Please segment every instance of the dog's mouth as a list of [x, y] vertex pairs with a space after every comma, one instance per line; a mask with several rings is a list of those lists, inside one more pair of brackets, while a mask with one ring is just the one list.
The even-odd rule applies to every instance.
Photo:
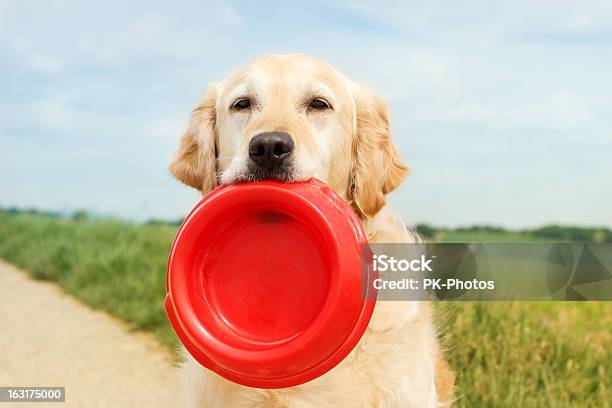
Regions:
[[274, 167], [263, 167], [255, 165], [251, 163], [244, 172], [236, 177], [236, 182], [251, 182], [267, 180], [275, 180], [285, 182], [292, 182], [297, 181], [296, 178], [294, 167], [291, 163], [284, 163], [283, 165]]

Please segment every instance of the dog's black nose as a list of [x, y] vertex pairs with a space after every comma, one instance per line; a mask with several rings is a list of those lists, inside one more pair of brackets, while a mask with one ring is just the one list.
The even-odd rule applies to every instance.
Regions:
[[272, 168], [277, 167], [290, 155], [293, 150], [294, 146], [293, 140], [289, 134], [284, 132], [266, 132], [257, 135], [250, 140], [249, 147], [249, 156], [251, 160], [261, 167], [268, 168]]

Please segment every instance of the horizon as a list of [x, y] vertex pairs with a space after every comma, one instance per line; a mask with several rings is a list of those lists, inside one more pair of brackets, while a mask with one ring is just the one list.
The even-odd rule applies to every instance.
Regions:
[[[159, 218], [155, 217], [144, 219], [136, 219], [117, 216], [112, 214], [98, 213], [90, 212], [84, 209], [78, 209], [67, 211], [29, 207], [0, 206], [0, 212], [23, 214], [28, 214], [30, 213], [45, 216], [70, 220], [84, 213], [86, 220], [113, 221], [132, 223], [136, 224], [159, 223], [172, 225], [179, 224], [183, 222], [187, 214], [173, 218]], [[526, 232], [551, 227], [559, 227], [565, 229], [575, 228], [589, 230], [603, 230], [612, 231], [612, 227], [605, 225], [588, 225], [562, 224], [558, 223], [535, 225], [518, 228], [506, 227], [501, 225], [482, 223], [466, 224], [451, 226], [421, 222], [416, 222], [411, 224], [405, 224], [410, 228], [415, 228], [423, 226], [432, 228], [438, 230], [472, 230], [470, 229], [483, 230], [494, 229], [510, 232]]]

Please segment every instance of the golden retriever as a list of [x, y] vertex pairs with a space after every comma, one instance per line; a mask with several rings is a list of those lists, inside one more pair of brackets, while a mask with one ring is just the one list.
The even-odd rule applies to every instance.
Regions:
[[[306, 55], [291, 54], [266, 56], [247, 65], [209, 90], [193, 111], [187, 130], [182, 137], [178, 153], [171, 165], [171, 172], [180, 181], [206, 194], [221, 183], [274, 179], [290, 182], [316, 177], [329, 185], [352, 206], [361, 219], [370, 242], [415, 242], [415, 236], [407, 230], [402, 222], [385, 209], [385, 195], [397, 187], [408, 172], [391, 140], [386, 106], [380, 98], [369, 90], [350, 81], [328, 64]], [[237, 385], [202, 367], [187, 355], [184, 370], [190, 407], [279, 407], [297, 408], [348, 407], [400, 407], [431, 408], [451, 405], [454, 375], [441, 355], [428, 302], [378, 302], [373, 317], [360, 343], [341, 364], [317, 379], [292, 388], [265, 390]]]

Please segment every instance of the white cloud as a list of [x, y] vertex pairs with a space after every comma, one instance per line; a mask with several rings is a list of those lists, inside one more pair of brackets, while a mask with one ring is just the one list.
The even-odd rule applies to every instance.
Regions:
[[496, 130], [514, 130], [522, 132], [532, 129], [545, 130], [553, 132], [560, 131], [579, 130], [581, 126], [588, 126], [594, 121], [598, 119], [597, 115], [600, 107], [612, 102], [603, 98], [590, 98], [568, 92], [559, 92], [538, 97], [526, 95], [509, 99], [494, 98], [489, 100], [483, 100], [476, 98], [469, 100], [464, 100], [457, 104], [449, 104], [441, 106], [433, 112], [422, 112], [420, 117], [429, 120], [439, 119], [456, 124], [468, 124]]
[[127, 26], [121, 30], [111, 34], [97, 53], [105, 62], [115, 66], [135, 61], [154, 58], [183, 59], [193, 58], [198, 52], [194, 39], [185, 36], [183, 32], [174, 28], [164, 16], [148, 16], [137, 18], [129, 22]]
[[178, 139], [187, 127], [187, 116], [184, 117], [180, 115], [176, 117], [170, 117], [156, 118], [145, 125], [143, 130], [146, 135], [151, 138], [167, 141], [178, 144]]
[[77, 115], [72, 109], [67, 106], [66, 100], [63, 96], [59, 98], [47, 99], [36, 102], [35, 109], [37, 115], [43, 126], [55, 129], [62, 128], [66, 128], [73, 125]]
[[224, 3], [220, 5], [219, 16], [220, 20], [224, 23], [230, 26], [235, 27], [243, 25], [243, 18], [242, 16], [235, 7], [228, 3]]
[[22, 41], [14, 41], [12, 45], [14, 50], [23, 58], [26, 66], [36, 72], [51, 76], [59, 74], [63, 70], [64, 66], [63, 62], [59, 59], [45, 54], [34, 49], [29, 43]]

